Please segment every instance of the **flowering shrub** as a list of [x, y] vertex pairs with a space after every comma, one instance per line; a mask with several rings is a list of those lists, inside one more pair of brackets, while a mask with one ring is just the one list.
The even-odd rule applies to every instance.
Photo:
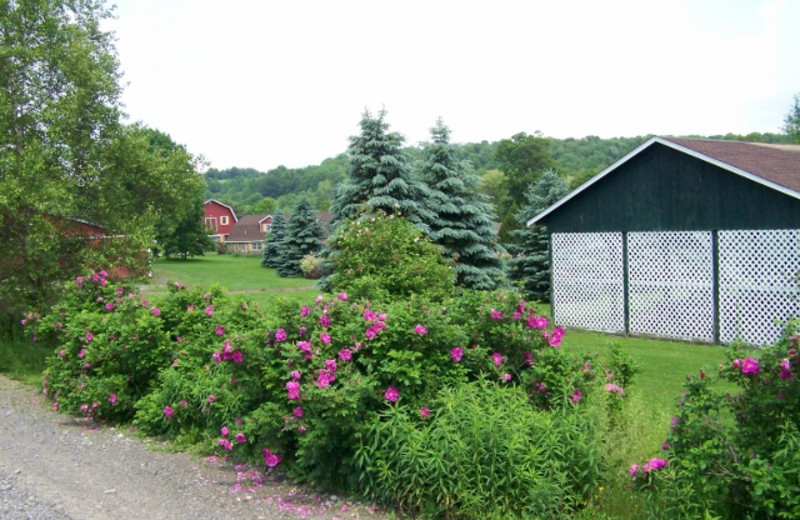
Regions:
[[149, 391], [160, 369], [169, 363], [172, 353], [159, 308], [141, 297], [137, 291], [110, 282], [103, 271], [86, 277], [79, 277], [68, 288], [60, 303], [48, 314], [30, 324], [29, 333], [38, 341], [46, 341], [54, 346], [54, 354], [49, 357], [46, 363], [44, 390], [58, 409], [99, 419], [128, 420], [132, 417], [135, 403]]
[[663, 447], [669, 463], [666, 469], [645, 482], [653, 485], [655, 492], [651, 497], [654, 512], [684, 517], [701, 516], [707, 513], [727, 518], [797, 518], [800, 514], [800, 387], [798, 376], [800, 342], [794, 332], [799, 322], [794, 322], [778, 345], [759, 352], [736, 350], [729, 352], [729, 363], [719, 367], [717, 375], [701, 373], [687, 378], [680, 414], [672, 419], [670, 435]]

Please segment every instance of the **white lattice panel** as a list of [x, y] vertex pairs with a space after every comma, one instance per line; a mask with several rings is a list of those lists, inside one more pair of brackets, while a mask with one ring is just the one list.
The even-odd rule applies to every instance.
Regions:
[[643, 232], [628, 234], [629, 306], [630, 333], [714, 342], [713, 254], [712, 249], [712, 236], [710, 232]]
[[800, 230], [734, 230], [736, 231], [719, 231], [720, 339], [724, 343], [739, 341], [760, 346], [774, 343], [781, 335], [783, 327], [775, 321], [784, 322], [790, 318], [800, 316], [800, 295], [797, 278], [800, 267]]
[[610, 332], [625, 332], [624, 307], [624, 289], [622, 243], [622, 233], [553, 233], [552, 238], [553, 278], [553, 305], [555, 322], [560, 325]]

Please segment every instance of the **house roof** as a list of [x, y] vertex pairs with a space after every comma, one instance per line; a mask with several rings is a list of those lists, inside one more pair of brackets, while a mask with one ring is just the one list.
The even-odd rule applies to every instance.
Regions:
[[653, 137], [593, 177], [556, 203], [527, 222], [528, 226], [537, 223], [647, 148], [656, 144], [663, 145], [715, 165], [730, 172], [800, 200], [800, 145], [772, 144], [722, 140], [664, 137]]
[[245, 215], [233, 225], [227, 238], [226, 242], [251, 242], [264, 240], [265, 234], [261, 229], [261, 225], [264, 220], [271, 218], [271, 215]]
[[204, 205], [208, 204], [209, 203], [214, 203], [228, 209], [233, 217], [234, 221], [234, 222], [238, 222], [239, 219], [237, 217], [234, 210], [231, 206], [225, 204], [214, 199], [208, 199], [204, 201]]

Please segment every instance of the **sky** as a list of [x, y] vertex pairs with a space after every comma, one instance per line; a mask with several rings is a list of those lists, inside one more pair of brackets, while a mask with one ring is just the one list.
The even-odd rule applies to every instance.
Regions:
[[373, 115], [384, 109], [391, 130], [404, 135], [409, 146], [426, 141], [438, 117], [451, 129], [451, 143], [498, 141], [523, 131], [558, 138], [596, 136], [605, 138], [647, 135], [715, 135], [728, 133], [779, 132], [800, 88], [800, 0], [297, 0], [116, 0], [115, 18], [103, 27], [115, 32], [124, 88], [122, 102], [129, 119], [164, 132], [215, 168], [243, 167], [266, 171], [282, 165], [293, 169], [316, 164], [347, 151], [349, 137], [360, 133], [359, 122], [366, 109]]

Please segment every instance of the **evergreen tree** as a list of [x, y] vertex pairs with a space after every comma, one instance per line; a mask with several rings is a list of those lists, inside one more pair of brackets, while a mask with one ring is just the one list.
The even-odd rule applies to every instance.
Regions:
[[440, 118], [431, 132], [432, 142], [425, 147], [420, 165], [421, 176], [430, 189], [427, 205], [434, 217], [429, 223], [431, 240], [443, 248], [446, 256], [455, 261], [456, 283], [471, 289], [492, 290], [498, 286], [503, 276], [502, 263], [498, 255], [504, 251], [497, 244], [497, 238], [494, 228], [495, 213], [493, 207], [477, 189], [479, 180], [473, 172], [469, 163], [457, 160], [454, 148], [449, 141], [450, 132]]
[[538, 182], [529, 188], [526, 193], [526, 203], [516, 216], [523, 228], [512, 232], [513, 237], [518, 243], [509, 248], [514, 256], [509, 263], [511, 279], [520, 282], [525, 293], [531, 298], [545, 302], [550, 300], [550, 289], [551, 269], [549, 253], [549, 237], [545, 226], [537, 226], [527, 227], [527, 221], [534, 217], [565, 196], [569, 192], [567, 183], [556, 171], [548, 170], [541, 177]]
[[387, 214], [400, 214], [418, 226], [424, 232], [428, 232], [425, 223], [433, 217], [424, 207], [422, 202], [427, 195], [427, 187], [414, 178], [408, 163], [408, 157], [402, 146], [405, 138], [395, 132], [388, 132], [390, 126], [384, 120], [386, 113], [383, 109], [375, 119], [366, 110], [360, 123], [361, 134], [350, 138], [348, 150], [351, 167], [350, 174], [351, 184], [344, 184], [337, 190], [336, 199], [331, 207], [335, 222], [356, 217], [368, 207], [372, 210], [380, 210]]
[[299, 276], [303, 273], [300, 268], [300, 262], [306, 255], [319, 252], [322, 245], [322, 229], [309, 200], [304, 197], [298, 201], [293, 210], [286, 228], [286, 234], [281, 243], [281, 262], [277, 269], [278, 274], [283, 277]]
[[276, 268], [282, 263], [281, 255], [283, 242], [286, 235], [286, 220], [282, 212], [278, 211], [273, 216], [269, 237], [265, 241], [262, 253], [261, 267]]

